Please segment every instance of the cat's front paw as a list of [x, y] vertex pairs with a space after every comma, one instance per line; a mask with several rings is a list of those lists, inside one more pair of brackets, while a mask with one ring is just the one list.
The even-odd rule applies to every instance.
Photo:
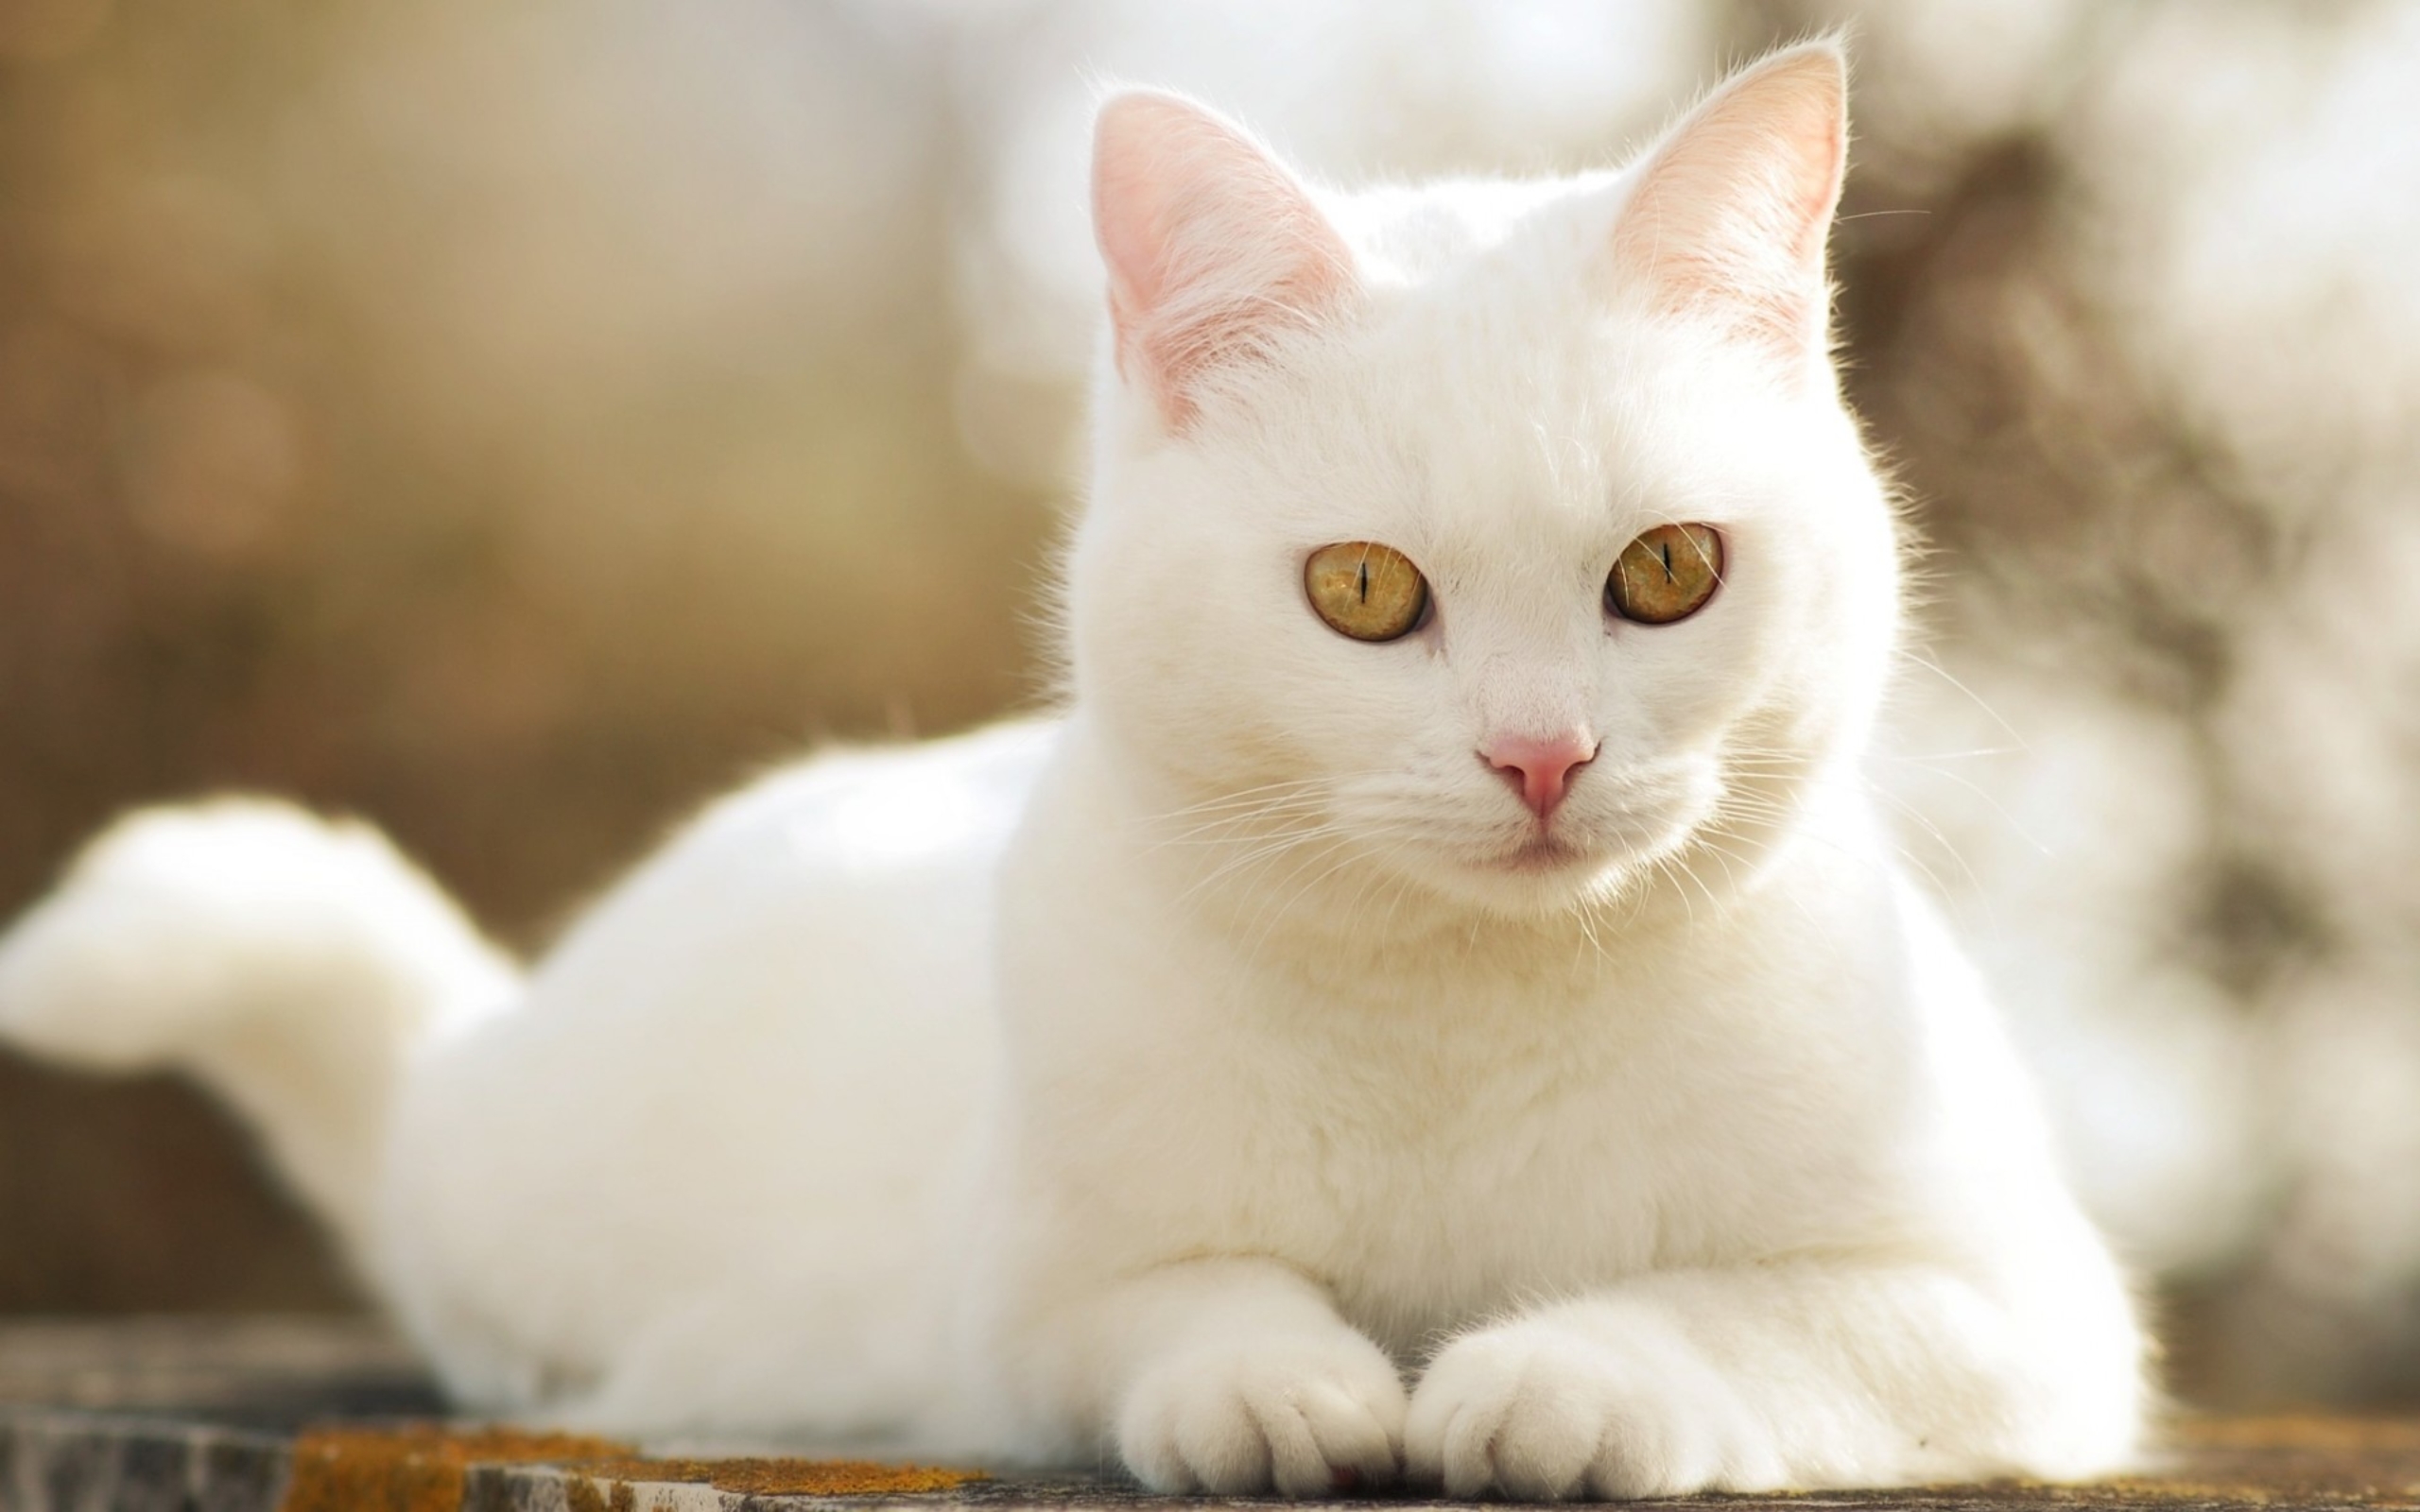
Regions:
[[1408, 1398], [1392, 1362], [1370, 1341], [1341, 1327], [1318, 1336], [1249, 1337], [1180, 1352], [1148, 1367], [1130, 1389], [1117, 1420], [1118, 1449], [1128, 1468], [1153, 1491], [1250, 1494], [1271, 1490], [1297, 1498], [1392, 1484], [1398, 1476]]
[[1695, 1361], [1651, 1344], [1632, 1353], [1534, 1319], [1478, 1332], [1452, 1343], [1429, 1366], [1413, 1398], [1407, 1427], [1407, 1460], [1411, 1478], [1462, 1499], [1493, 1491], [1521, 1500], [1628, 1499], [1679, 1495], [1731, 1485], [1725, 1469], [1755, 1430], [1737, 1402]]

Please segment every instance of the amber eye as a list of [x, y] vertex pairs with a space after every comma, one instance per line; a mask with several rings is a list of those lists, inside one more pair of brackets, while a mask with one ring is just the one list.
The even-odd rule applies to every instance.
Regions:
[[1367, 642], [1385, 642], [1399, 638], [1420, 624], [1429, 595], [1425, 578], [1407, 558], [1390, 547], [1371, 542], [1344, 542], [1322, 547], [1309, 555], [1305, 573], [1306, 593], [1313, 608], [1330, 627], [1345, 636]]
[[1724, 563], [1721, 537], [1711, 527], [1701, 524], [1667, 524], [1654, 527], [1636, 538], [1620, 554], [1608, 579], [1605, 593], [1608, 607], [1620, 617], [1642, 624], [1664, 625], [1685, 618], [1704, 606], [1721, 580]]

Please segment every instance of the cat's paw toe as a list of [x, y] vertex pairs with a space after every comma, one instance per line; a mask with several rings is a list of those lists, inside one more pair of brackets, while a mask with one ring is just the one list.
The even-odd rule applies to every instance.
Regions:
[[1154, 1491], [1245, 1494], [1274, 1490], [1286, 1496], [1307, 1497], [1388, 1485], [1397, 1478], [1407, 1398], [1392, 1362], [1369, 1341], [1349, 1335], [1330, 1342], [1253, 1341], [1180, 1355], [1150, 1368], [1132, 1387], [1118, 1417], [1119, 1449], [1129, 1469]]
[[1685, 1494], [1715, 1485], [1720, 1462], [1717, 1419], [1724, 1409], [1683, 1382], [1664, 1381], [1651, 1365], [1550, 1328], [1530, 1324], [1491, 1330], [1461, 1339], [1437, 1357], [1414, 1395], [1407, 1428], [1407, 1460], [1411, 1478], [1462, 1499], [1492, 1492], [1521, 1500], [1624, 1499]]

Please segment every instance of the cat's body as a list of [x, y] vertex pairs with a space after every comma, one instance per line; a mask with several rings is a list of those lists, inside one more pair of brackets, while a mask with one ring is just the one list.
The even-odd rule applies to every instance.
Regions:
[[[1248, 140], [1181, 101], [1129, 94], [1104, 112], [1096, 193], [1117, 334], [1102, 388], [1093, 504], [1070, 561], [1071, 713], [913, 751], [821, 758], [726, 800], [608, 899], [520, 986], [442, 903], [358, 836], [257, 806], [141, 816], [102, 845], [0, 955], [0, 1029], [88, 1062], [182, 1057], [246, 1107], [467, 1402], [629, 1432], [878, 1435], [928, 1452], [1090, 1461], [1105, 1442], [1154, 1486], [1305, 1493], [1401, 1472], [1462, 1492], [1623, 1495], [2096, 1471], [2122, 1462], [2137, 1432], [2141, 1348], [2116, 1268], [2061, 1188], [2030, 1094], [1961, 954], [1897, 871], [1855, 774], [1899, 624], [1895, 529], [1822, 351], [1821, 235], [1839, 184], [1840, 61], [1819, 46], [1764, 64], [1623, 175], [1314, 200]], [[1607, 565], [1646, 541], [1719, 541], [1722, 571], [1677, 615], [1616, 609]], [[1337, 541], [1418, 564], [1420, 597], [1374, 631], [1366, 564], [1356, 603], [1313, 609], [1305, 563]], [[103, 968], [128, 942], [174, 938], [212, 971]], [[389, 1002], [380, 1036], [310, 1019], [312, 996]], [[316, 1072], [362, 1063], [344, 1111], [296, 1108]], [[260, 878], [240, 910], [201, 903], [231, 853]], [[268, 1014], [237, 969], [284, 961], [290, 988]]]

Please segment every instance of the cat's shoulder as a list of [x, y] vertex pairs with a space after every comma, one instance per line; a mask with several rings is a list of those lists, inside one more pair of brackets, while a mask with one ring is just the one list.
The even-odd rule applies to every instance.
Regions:
[[617, 961], [626, 946], [660, 953], [659, 933], [687, 936], [700, 919], [733, 929], [737, 919], [813, 915], [838, 897], [866, 901], [929, 883], [939, 873], [977, 875], [990, 868], [1022, 817], [1028, 795], [1060, 738], [1057, 720], [1036, 719], [993, 726], [962, 736], [906, 745], [830, 748], [770, 770], [706, 806], [604, 895], [562, 940], [548, 963], [549, 975], [562, 976], [595, 957]]
[[915, 743], [827, 747], [778, 766], [711, 803], [691, 821], [687, 833], [706, 846], [754, 842], [776, 833], [811, 843], [831, 842], [847, 850], [864, 843], [882, 847], [920, 836], [935, 837], [1011, 820], [1059, 740], [1060, 720], [1044, 717], [1006, 722], [960, 735]]

